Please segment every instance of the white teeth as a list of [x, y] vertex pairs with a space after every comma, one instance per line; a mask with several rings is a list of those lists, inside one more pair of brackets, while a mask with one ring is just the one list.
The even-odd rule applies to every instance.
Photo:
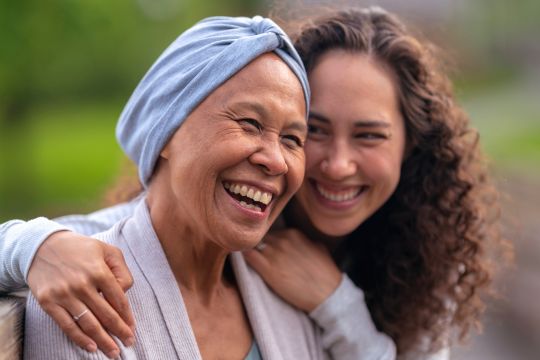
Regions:
[[262, 209], [259, 207], [255, 205], [249, 204], [243, 201], [240, 201], [240, 203], [242, 206], [252, 210], [256, 210], [257, 211], [262, 212]]
[[352, 199], [357, 196], [361, 189], [360, 187], [346, 191], [340, 192], [336, 194], [328, 191], [323, 188], [318, 184], [316, 185], [317, 189], [320, 194], [327, 199], [332, 201], [339, 202], [347, 201]]
[[247, 186], [243, 185], [240, 190], [240, 194], [243, 196], [247, 196], [246, 195], [248, 191], [248, 190]]
[[[263, 192], [255, 188], [249, 187], [246, 185], [232, 184], [228, 183], [224, 183], [224, 188], [235, 194], [240, 194], [241, 196], [245, 196], [255, 201], [260, 202], [267, 205], [271, 202], [273, 195], [267, 192]], [[255, 205], [250, 205], [244, 202], [247, 206], [246, 207], [250, 206], [254, 206], [258, 209], [261, 209]]]
[[263, 195], [261, 197], [260, 202], [261, 202], [266, 205], [267, 205], [271, 202], [272, 198], [272, 194], [270, 193], [263, 193]]
[[259, 201], [261, 199], [261, 195], [262, 195], [260, 191], [256, 191], [252, 199], [255, 201]]

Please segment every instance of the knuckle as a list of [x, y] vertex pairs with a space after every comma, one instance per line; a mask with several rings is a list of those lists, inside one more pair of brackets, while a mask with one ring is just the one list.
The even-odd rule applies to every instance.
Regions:
[[53, 287], [49, 287], [42, 289], [36, 294], [36, 298], [40, 304], [46, 303], [47, 304], [56, 302], [56, 299], [63, 299], [68, 296], [69, 292], [69, 286], [65, 283], [60, 283], [62, 284], [57, 284]]
[[87, 277], [79, 277], [78, 279], [74, 281], [71, 287], [73, 292], [79, 295], [86, 295], [91, 287], [92, 287], [91, 282]]
[[[129, 288], [131, 288], [134, 282], [133, 276], [129, 273], [127, 275], [126, 282], [126, 286]], [[126, 304], [127, 306], [127, 303]]]
[[50, 304], [52, 296], [51, 295], [51, 291], [48, 287], [47, 289], [40, 289], [34, 293], [34, 295], [36, 299], [40, 304], [43, 307]]
[[120, 312], [125, 313], [129, 311], [129, 302], [125, 299], [127, 298], [123, 297], [119, 300], [118, 305], [118, 307]]
[[95, 267], [92, 272], [92, 277], [97, 283], [101, 283], [105, 282], [110, 281], [111, 277], [111, 273], [110, 270], [105, 264], [101, 263], [100, 265]]
[[121, 277], [120, 276], [117, 280], [120, 286], [124, 292], [128, 290], [132, 287], [133, 283], [133, 279], [131, 275], [128, 273], [126, 273], [125, 276]]

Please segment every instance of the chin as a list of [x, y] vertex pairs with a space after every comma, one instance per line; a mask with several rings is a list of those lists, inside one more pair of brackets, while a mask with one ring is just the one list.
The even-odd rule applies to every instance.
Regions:
[[221, 241], [220, 242], [224, 248], [231, 252], [236, 251], [242, 251], [247, 250], [253, 248], [261, 241], [265, 234], [266, 233], [250, 235], [252, 234], [247, 235], [246, 236], [246, 232], [240, 233], [230, 236], [229, 236]]
[[356, 222], [354, 224], [341, 222], [342, 221], [334, 222], [324, 221], [319, 223], [315, 222], [313, 224], [316, 229], [322, 233], [328, 236], [335, 237], [341, 237], [346, 236], [353, 232], [360, 224]]

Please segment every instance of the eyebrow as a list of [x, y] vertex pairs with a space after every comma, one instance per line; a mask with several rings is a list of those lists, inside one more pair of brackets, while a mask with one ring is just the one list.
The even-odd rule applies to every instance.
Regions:
[[[391, 127], [391, 124], [386, 121], [382, 120], [377, 120], [368, 119], [364, 120], [358, 120], [354, 121], [354, 126], [357, 127], [378, 127], [387, 128]], [[313, 118], [324, 123], [330, 124], [331, 122], [327, 117], [319, 113], [312, 111], [310, 111], [310, 118]]]
[[[247, 108], [253, 111], [266, 118], [271, 118], [271, 115], [267, 109], [259, 103], [253, 102], [242, 101], [234, 104], [236, 106]], [[300, 121], [293, 121], [290, 125], [286, 127], [293, 130], [297, 130], [301, 132], [307, 133], [307, 125], [304, 118]]]

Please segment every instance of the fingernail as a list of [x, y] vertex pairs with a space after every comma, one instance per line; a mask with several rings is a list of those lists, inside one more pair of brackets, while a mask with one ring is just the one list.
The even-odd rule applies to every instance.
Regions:
[[131, 346], [135, 343], [135, 339], [132, 337], [127, 338], [124, 342], [125, 346], [131, 347], [129, 346]]
[[86, 348], [86, 351], [91, 352], [95, 352], [97, 351], [97, 347], [96, 344], [92, 343], [88, 344], [85, 348]]
[[119, 350], [113, 350], [107, 353], [107, 357], [112, 358], [110, 359], [114, 359], [118, 357], [119, 355]]

